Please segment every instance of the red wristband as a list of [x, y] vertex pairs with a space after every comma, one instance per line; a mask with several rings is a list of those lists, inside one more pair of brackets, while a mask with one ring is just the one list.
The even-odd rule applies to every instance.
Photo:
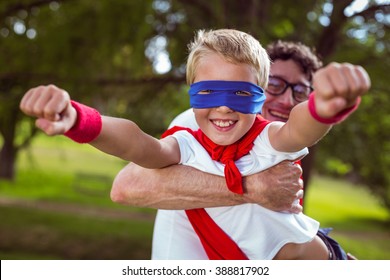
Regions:
[[100, 134], [102, 127], [102, 119], [100, 113], [95, 109], [74, 101], [71, 101], [71, 104], [75, 109], [77, 113], [77, 118], [76, 122], [73, 127], [64, 134], [66, 136], [76, 142], [81, 143], [88, 143], [94, 140]]
[[351, 107], [347, 108], [340, 112], [336, 115], [330, 118], [325, 118], [321, 117], [317, 114], [315, 105], [314, 96], [314, 92], [309, 96], [308, 105], [309, 111], [312, 117], [316, 120], [321, 123], [328, 124], [330, 125], [339, 123], [343, 121], [351, 114], [357, 109], [361, 101], [361, 97], [358, 97], [356, 103]]

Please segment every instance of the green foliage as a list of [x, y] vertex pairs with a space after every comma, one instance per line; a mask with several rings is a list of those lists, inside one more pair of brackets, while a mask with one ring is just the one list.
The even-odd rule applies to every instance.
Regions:
[[[351, 168], [347, 175], [366, 184], [383, 202], [390, 210], [389, 157], [389, 103], [387, 83], [390, 62], [388, 22], [389, 4], [372, 0], [366, 6], [354, 11], [348, 9], [353, 0], [333, 1], [326, 0], [272, 1], [247, 1], [243, 6], [242, 1], [230, 0], [199, 0], [195, 1], [181, 0], [111, 1], [107, 0], [95, 1], [89, 0], [29, 1], [9, 0], [0, 2], [0, 50], [1, 54], [0, 73], [0, 138], [13, 140], [15, 150], [34, 133], [34, 129], [23, 129], [16, 126], [23, 117], [18, 110], [17, 103], [28, 88], [41, 84], [55, 83], [71, 93], [72, 98], [97, 107], [102, 113], [134, 119], [146, 132], [158, 136], [174, 116], [188, 107], [184, 92], [184, 69], [187, 53], [186, 47], [197, 29], [235, 28], [251, 33], [265, 45], [276, 39], [300, 41], [317, 48], [326, 63], [332, 61], [346, 61], [364, 66], [370, 74], [373, 86], [369, 96], [365, 97], [360, 109], [345, 123], [335, 128], [322, 144], [317, 166], [321, 171], [330, 174], [329, 165], [340, 172], [340, 168]], [[164, 74], [157, 73], [154, 65], [161, 50], [167, 52], [172, 69]], [[156, 38], [165, 38], [167, 45], [156, 45]]]
[[[364, 98], [360, 109], [346, 122], [333, 128], [329, 136], [325, 138], [319, 146], [317, 161], [317, 165], [322, 172], [330, 172], [336, 175], [345, 175], [354, 182], [360, 182], [366, 185], [381, 201], [387, 208], [390, 208], [390, 175], [388, 171], [390, 167], [390, 117], [388, 110], [390, 103], [386, 95], [378, 91], [374, 90]], [[345, 170], [344, 174], [336, 173], [328, 167], [337, 158], [341, 165], [348, 166], [349, 170]]]

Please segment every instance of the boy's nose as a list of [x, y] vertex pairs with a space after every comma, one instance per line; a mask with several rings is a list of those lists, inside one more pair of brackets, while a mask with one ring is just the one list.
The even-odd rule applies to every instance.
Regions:
[[220, 106], [215, 109], [219, 112], [226, 113], [229, 113], [235, 111], [230, 108], [226, 106]]

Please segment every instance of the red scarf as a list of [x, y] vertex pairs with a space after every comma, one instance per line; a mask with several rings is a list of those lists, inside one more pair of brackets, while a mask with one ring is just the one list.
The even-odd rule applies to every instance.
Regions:
[[[260, 133], [269, 122], [260, 116], [258, 116], [250, 130], [242, 138], [232, 145], [226, 146], [221, 146], [214, 143], [200, 130], [194, 131], [187, 128], [175, 126], [164, 133], [161, 137], [165, 137], [181, 130], [185, 130], [191, 133], [195, 138], [208, 152], [213, 160], [219, 161], [225, 165], [224, 173], [229, 190], [238, 194], [243, 194], [242, 178], [241, 174], [235, 164], [236, 160], [249, 153], [253, 146], [253, 142]], [[236, 244], [213, 220], [204, 209], [194, 209], [185, 211], [209, 258], [213, 260], [247, 260], [247, 257]]]

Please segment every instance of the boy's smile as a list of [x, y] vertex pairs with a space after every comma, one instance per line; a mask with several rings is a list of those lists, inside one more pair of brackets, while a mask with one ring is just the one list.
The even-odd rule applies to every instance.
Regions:
[[217, 128], [218, 129], [230, 129], [236, 122], [237, 121], [229, 120], [211, 120], [211, 121]]

